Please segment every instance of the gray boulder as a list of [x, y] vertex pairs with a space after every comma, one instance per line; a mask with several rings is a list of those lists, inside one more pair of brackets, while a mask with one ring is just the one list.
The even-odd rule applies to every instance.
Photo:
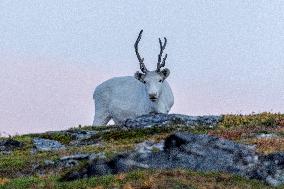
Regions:
[[10, 139], [2, 139], [4, 140], [0, 140], [0, 152], [5, 153], [7, 153], [13, 150], [22, 148], [24, 146], [23, 143], [16, 140]]
[[83, 154], [79, 153], [81, 154], [76, 154], [68, 156], [61, 157], [60, 159], [61, 161], [76, 160], [84, 160], [89, 158], [89, 154]]
[[[165, 140], [162, 150], [149, 150], [151, 146], [155, 146], [154, 144], [147, 142], [137, 145], [135, 152], [120, 154], [110, 160], [102, 159], [95, 160], [86, 167], [81, 170], [69, 173], [62, 177], [62, 180], [71, 180], [98, 175], [114, 174], [122, 172], [126, 172], [135, 169], [162, 169], [183, 168], [201, 171], [216, 171], [232, 173], [246, 177], [263, 181], [271, 185], [276, 186], [284, 183], [284, 152], [266, 156], [257, 154], [253, 146], [244, 145], [228, 140], [207, 135], [203, 135], [179, 132], [170, 136]], [[161, 144], [157, 144], [157, 146], [161, 146]]]
[[135, 151], [140, 154], [146, 154], [151, 153], [155, 151], [163, 151], [164, 149], [164, 140], [163, 140], [158, 143], [153, 142], [155, 141], [145, 141], [141, 143], [136, 146]]
[[96, 131], [92, 131], [76, 129], [68, 129], [70, 130], [60, 131], [52, 131], [46, 132], [46, 134], [51, 136], [55, 134], [55, 135], [59, 135], [57, 134], [64, 136], [69, 137], [71, 140], [69, 144], [70, 145], [78, 146], [94, 144], [94, 142], [93, 140], [89, 141], [88, 139], [89, 139], [96, 136], [97, 134], [97, 132]]
[[267, 155], [260, 155], [258, 165], [254, 167], [248, 172], [247, 177], [252, 178], [265, 181], [267, 183], [273, 186], [277, 186], [283, 184], [284, 184], [284, 152], [277, 152], [279, 153], [275, 153]]
[[155, 126], [162, 126], [174, 124], [179, 124], [194, 128], [196, 127], [200, 127], [213, 128], [217, 126], [218, 122], [222, 120], [223, 116], [191, 116], [179, 114], [150, 114], [146, 115], [140, 116], [134, 119], [129, 119], [125, 121], [124, 127], [129, 128], [147, 128]]
[[34, 148], [35, 150], [42, 151], [51, 151], [56, 150], [65, 149], [65, 146], [59, 142], [54, 140], [45, 139], [41, 138], [34, 138], [33, 140]]
[[75, 154], [68, 156], [64, 156], [56, 160], [44, 160], [43, 164], [40, 164], [35, 167], [34, 172], [42, 175], [46, 174], [49, 172], [56, 172], [65, 168], [69, 168], [78, 166], [82, 161], [92, 162], [95, 160], [102, 160], [106, 158], [105, 154], [102, 152], [100, 153], [93, 153], [89, 154], [81, 153]]

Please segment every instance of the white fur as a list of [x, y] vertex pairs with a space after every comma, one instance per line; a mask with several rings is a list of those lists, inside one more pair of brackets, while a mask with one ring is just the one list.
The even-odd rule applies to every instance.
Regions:
[[[167, 76], [163, 78], [160, 73], [154, 72], [148, 72], [148, 73], [144, 75], [143, 80], [140, 81], [133, 76], [117, 77], [108, 80], [96, 87], [93, 97], [95, 102], [95, 115], [93, 123], [94, 126], [105, 125], [112, 119], [116, 124], [120, 125], [124, 123], [127, 119], [132, 118], [146, 114], [153, 113], [168, 113], [173, 105], [174, 103], [174, 99], [171, 88], [168, 83], [164, 80]], [[152, 93], [156, 94], [157, 100], [153, 102], [149, 99], [149, 94], [154, 94]], [[159, 82], [162, 77], [164, 82]]]

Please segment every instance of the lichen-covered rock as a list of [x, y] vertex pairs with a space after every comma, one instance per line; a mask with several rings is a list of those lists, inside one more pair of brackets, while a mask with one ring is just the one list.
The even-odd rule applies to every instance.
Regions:
[[255, 137], [259, 139], [263, 139], [261, 138], [266, 139], [277, 138], [278, 136], [276, 134], [272, 133], [267, 133], [269, 134], [263, 133], [259, 134], [258, 133]]
[[88, 139], [96, 135], [98, 133], [95, 131], [79, 130], [67, 130], [69, 131], [65, 131], [69, 134], [74, 138], [77, 140], [83, 140]]
[[[150, 142], [146, 142], [139, 144], [134, 152], [117, 155], [112, 160], [103, 159], [95, 160], [86, 167], [81, 170], [75, 172], [71, 172], [63, 177], [62, 180], [70, 180], [97, 175], [114, 174], [122, 172], [126, 172], [135, 169], [140, 168], [149, 169], [147, 168], [158, 169], [185, 168], [200, 171], [216, 171], [232, 173], [247, 177], [248, 178], [258, 179], [275, 186], [279, 185], [284, 183], [284, 153], [279, 153], [265, 156], [257, 154], [254, 147], [237, 143], [232, 141], [212, 136], [179, 132], [168, 137], [163, 144], [158, 143], [154, 144]], [[155, 151], [150, 148], [154, 146], [163, 147], [163, 149]]]
[[53, 140], [46, 139], [40, 138], [34, 138], [33, 140], [34, 148], [39, 151], [48, 151], [64, 149], [65, 147], [64, 145], [57, 141]]
[[62, 167], [71, 167], [79, 165], [79, 161], [84, 160], [90, 159], [89, 158], [90, 154], [75, 154], [73, 155], [61, 157], [57, 164], [58, 164]]
[[150, 114], [146, 115], [140, 116], [134, 119], [127, 119], [124, 125], [127, 128], [147, 128], [155, 126], [161, 126], [175, 124], [179, 124], [194, 128], [196, 127], [200, 127], [213, 128], [217, 126], [218, 122], [222, 120], [223, 116], [191, 116], [179, 114]]
[[76, 160], [81, 160], [88, 159], [90, 154], [73, 154], [75, 155], [65, 156], [60, 158], [61, 161]]
[[88, 156], [90, 157], [88, 157], [90, 162], [91, 162], [95, 160], [101, 159], [105, 159], [106, 157], [104, 152], [99, 152], [101, 153], [93, 153]]
[[83, 161], [92, 162], [95, 160], [102, 160], [106, 158], [105, 154], [102, 152], [100, 153], [89, 153], [91, 154], [85, 153], [81, 153], [75, 154], [68, 156], [64, 156], [56, 160], [44, 160], [43, 164], [38, 165], [34, 170], [34, 172], [41, 174], [45, 174], [45, 173], [50, 171], [57, 172], [57, 170], [60, 170], [65, 168], [69, 168], [77, 166]]
[[248, 177], [260, 180], [263, 180], [269, 184], [275, 186], [277, 186], [284, 183], [284, 152], [277, 152], [279, 153], [275, 153], [267, 155], [263, 155], [259, 156], [259, 161], [258, 165], [252, 168], [248, 173]]
[[254, 166], [257, 162], [257, 155], [253, 147], [241, 144], [228, 140], [212, 136], [202, 134], [200, 135], [188, 133], [177, 133], [168, 137], [165, 142], [165, 150], [167, 155], [171, 160], [168, 166], [181, 167], [189, 168], [194, 170], [209, 171], [222, 171], [241, 174], [245, 172], [248, 167]]
[[0, 152], [2, 152], [6, 153], [13, 150], [22, 148], [23, 147], [23, 143], [16, 140], [10, 139], [2, 139], [4, 140], [0, 140]]
[[[61, 141], [62, 141], [68, 144], [69, 145], [76, 146], [89, 145], [94, 143], [94, 141], [87, 140], [97, 135], [97, 131], [93, 131], [76, 129], [68, 129], [70, 130], [60, 131], [51, 131], [44, 133], [50, 137], [49, 139], [54, 139], [53, 136], [61, 136]], [[60, 138], [60, 137], [56, 137], [59, 138]]]
[[164, 147], [164, 140], [163, 140], [158, 143], [156, 143], [152, 141], [145, 141], [141, 143], [137, 144], [135, 149], [137, 153], [143, 154], [152, 153], [154, 151], [163, 151]]

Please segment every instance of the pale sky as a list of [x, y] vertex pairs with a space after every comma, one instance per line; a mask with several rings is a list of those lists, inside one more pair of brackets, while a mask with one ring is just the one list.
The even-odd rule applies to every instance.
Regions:
[[26, 1], [0, 1], [0, 133], [14, 134], [66, 129], [80, 124], [87, 125], [92, 123], [94, 109], [92, 94], [96, 86], [111, 77], [133, 75], [139, 68], [133, 45], [141, 28], [145, 29], [140, 45], [140, 54], [144, 57], [147, 68], [155, 69], [159, 50], [158, 37], [167, 37], [168, 43], [166, 50], [168, 57], [166, 65], [172, 72], [168, 79], [175, 97], [175, 104], [170, 112], [194, 115], [263, 112], [261, 111], [284, 112], [284, 1], [269, 0], [265, 1], [210, 1], [147, 1], [143, 0], [135, 1], [73, 1], [69, 0], [61, 1], [55, 0], [41, 1], [24, 0]]

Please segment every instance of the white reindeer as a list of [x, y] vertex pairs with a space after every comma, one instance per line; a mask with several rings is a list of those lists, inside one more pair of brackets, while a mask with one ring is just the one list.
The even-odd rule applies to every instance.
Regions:
[[93, 124], [95, 126], [106, 125], [111, 119], [118, 125], [122, 125], [127, 119], [151, 113], [168, 113], [173, 105], [174, 103], [174, 99], [171, 88], [166, 80], [170, 73], [169, 69], [165, 68], [161, 70], [165, 65], [167, 54], [162, 59], [162, 55], [167, 43], [167, 39], [164, 37], [164, 44], [159, 37], [160, 51], [158, 58], [157, 69], [154, 71], [148, 71], [143, 62], [145, 58], [141, 58], [138, 51], [138, 44], [141, 38], [143, 30], [141, 30], [134, 45], [136, 54], [140, 64], [140, 68], [143, 73], [137, 71], [134, 76], [116, 77], [108, 80], [96, 87], [93, 97], [95, 104], [95, 114]]

